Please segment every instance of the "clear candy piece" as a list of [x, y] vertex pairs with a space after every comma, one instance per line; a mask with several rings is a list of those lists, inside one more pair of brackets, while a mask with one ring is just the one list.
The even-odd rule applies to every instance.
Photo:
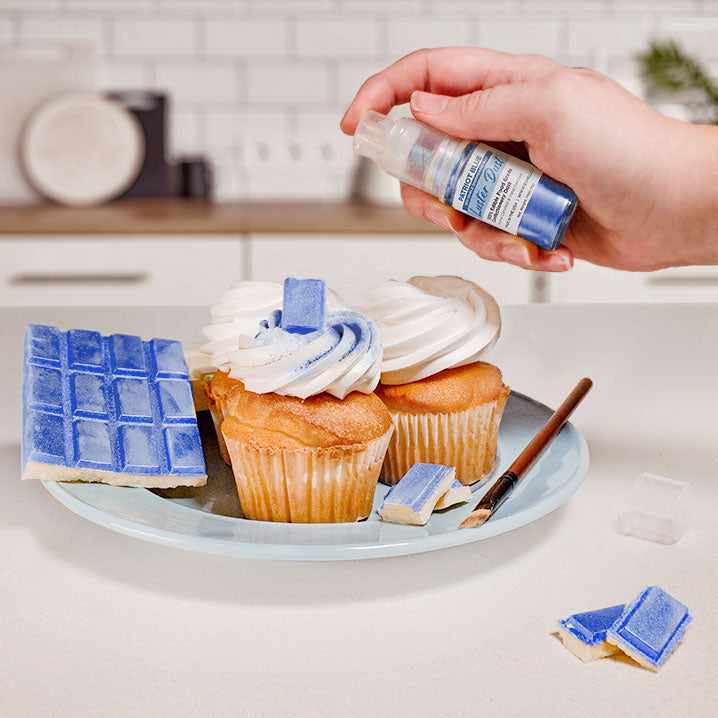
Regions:
[[619, 533], [663, 544], [674, 544], [685, 534], [688, 523], [689, 483], [647, 473], [643, 473], [635, 479], [625, 502], [620, 506], [615, 527]]

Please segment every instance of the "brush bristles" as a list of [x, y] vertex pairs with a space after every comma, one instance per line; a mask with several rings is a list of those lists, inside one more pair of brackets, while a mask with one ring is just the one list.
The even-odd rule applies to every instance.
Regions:
[[488, 509], [482, 508], [476, 510], [469, 514], [465, 520], [459, 526], [460, 529], [469, 528], [475, 528], [484, 524], [490, 517], [492, 512]]

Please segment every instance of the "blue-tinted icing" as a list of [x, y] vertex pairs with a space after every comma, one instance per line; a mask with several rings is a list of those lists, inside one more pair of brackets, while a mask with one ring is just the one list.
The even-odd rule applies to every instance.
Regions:
[[454, 472], [453, 467], [426, 463], [418, 463], [413, 465], [400, 481], [391, 489], [385, 498], [385, 503], [402, 504], [418, 514], [435, 493], [439, 485], [445, 481], [447, 474]]
[[203, 465], [203, 454], [199, 430], [194, 426], [178, 426], [165, 429], [165, 439], [171, 467], [176, 473], [197, 473]]
[[68, 335], [67, 347], [68, 349], [68, 364], [71, 369], [102, 372], [104, 367], [103, 346], [102, 337], [98, 332], [85, 330], [69, 330]]
[[143, 422], [152, 422], [152, 409], [149, 388], [145, 380], [137, 378], [119, 378], [114, 380], [113, 385], [115, 394], [118, 418], [120, 421]]
[[159, 394], [161, 416], [167, 422], [178, 422], [195, 421], [195, 412], [191, 389], [190, 385], [186, 381], [168, 380], [162, 380], [157, 382], [157, 386]]
[[326, 313], [326, 291], [324, 281], [316, 279], [308, 279], [286, 278], [283, 287], [283, 306], [281, 316], [281, 327], [286, 331], [296, 333], [308, 333], [321, 330], [325, 327]]
[[43, 325], [31, 325], [28, 330], [26, 341], [26, 350], [28, 358], [32, 363], [60, 367], [60, 346], [56, 328]]
[[134, 473], [157, 473], [161, 466], [155, 432], [152, 426], [138, 425], [127, 425], [119, 427], [118, 440], [121, 464], [127, 470]]
[[87, 420], [78, 420], [73, 423], [73, 445], [75, 462], [77, 466], [82, 467], [109, 470], [113, 469], [113, 459], [112, 446], [109, 426], [107, 422]]
[[70, 398], [72, 415], [80, 417], [108, 418], [108, 409], [103, 376], [96, 374], [76, 373], [70, 375]]
[[608, 630], [621, 615], [624, 609], [624, 603], [606, 608], [575, 614], [559, 621], [560, 625], [578, 639], [587, 645], [593, 645], [605, 641]]
[[61, 370], [30, 365], [28, 370], [29, 397], [33, 407], [61, 413], [63, 408], [62, 375]]
[[608, 632], [615, 644], [634, 654], [639, 654], [645, 662], [655, 667], [659, 667], [664, 663], [683, 635], [692, 618], [686, 606], [659, 587], [653, 586], [645, 589], [636, 600], [627, 605], [623, 613]]
[[125, 375], [146, 375], [146, 363], [142, 340], [136, 336], [118, 334], [110, 336], [110, 342], [111, 364], [115, 373]]
[[187, 378], [189, 374], [181, 344], [180, 342], [174, 340], [162, 339], [153, 339], [149, 343], [153, 355], [156, 368], [156, 374], [158, 378]]
[[[23, 461], [62, 465], [76, 470], [78, 479], [83, 479], [83, 470], [99, 469], [118, 473], [169, 475], [202, 475], [206, 473], [187, 370], [180, 344], [172, 340], [156, 339], [145, 343], [138, 337], [123, 335], [103, 337], [96, 332], [81, 330], [62, 332], [52, 327], [31, 324], [26, 334], [23, 388]], [[178, 426], [166, 434], [169, 425]]]
[[65, 464], [65, 442], [64, 421], [62, 416], [29, 410], [26, 410], [24, 417], [23, 444], [23, 461], [36, 461], [44, 463], [59, 464]]

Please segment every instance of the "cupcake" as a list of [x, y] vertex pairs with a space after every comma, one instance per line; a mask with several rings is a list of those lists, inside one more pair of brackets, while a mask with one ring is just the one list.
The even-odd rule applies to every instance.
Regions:
[[479, 481], [491, 471], [496, 457], [499, 424], [509, 393], [499, 369], [478, 359], [497, 341], [500, 330], [500, 312], [495, 300], [477, 285], [457, 277], [414, 277], [405, 283], [392, 281], [370, 290], [364, 310], [379, 326], [384, 350], [380, 384], [377, 393], [391, 413], [395, 429], [381, 476], [382, 482], [393, 485], [417, 462], [436, 463], [455, 466], [457, 478], [466, 485]]
[[282, 328], [282, 310], [274, 310], [259, 327], [256, 336], [242, 334], [234, 336], [235, 349], [223, 348], [224, 356], [213, 355], [219, 369], [206, 385], [209, 404], [231, 463], [244, 516], [253, 519], [292, 522], [350, 522], [366, 518], [371, 511], [375, 489], [393, 428], [390, 413], [374, 393], [379, 380], [382, 353], [377, 327], [363, 315], [346, 310], [328, 312], [322, 327], [304, 334]]

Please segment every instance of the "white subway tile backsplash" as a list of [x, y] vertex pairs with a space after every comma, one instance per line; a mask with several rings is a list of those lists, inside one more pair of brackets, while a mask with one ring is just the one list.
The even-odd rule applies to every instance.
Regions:
[[157, 64], [155, 71], [155, 87], [169, 92], [174, 100], [179, 103], [233, 103], [240, 100], [240, 85], [238, 68], [231, 64], [203, 64], [196, 61], [179, 63], [171, 62]]
[[213, 111], [206, 114], [205, 121], [205, 145], [210, 148], [235, 148], [243, 146], [248, 138], [260, 134], [274, 133], [281, 136], [287, 133], [288, 126], [286, 114], [281, 112], [271, 113], [264, 113], [241, 111], [229, 111], [223, 112]]
[[646, 47], [649, 41], [656, 33], [656, 21], [653, 15], [641, 15], [630, 18], [626, 18], [620, 23], [604, 20], [586, 20], [570, 21], [568, 25], [568, 52], [576, 54], [588, 53], [595, 53], [599, 56], [612, 57], [630, 57], [638, 51]]
[[280, 18], [264, 18], [260, 19], [242, 18], [209, 19], [205, 24], [204, 48], [207, 55], [254, 57], [279, 57], [287, 54], [289, 38], [289, 26], [287, 20]]
[[681, 43], [685, 50], [700, 58], [710, 61], [718, 59], [718, 3], [710, 2], [706, 6], [713, 14], [702, 17], [683, 17], [661, 16], [657, 34], [663, 38], [671, 38]]
[[[710, 0], [0, 0], [0, 43], [88, 41], [97, 48], [99, 89], [158, 88], [170, 93], [170, 142], [173, 155], [206, 152], [216, 164], [221, 197], [277, 195], [336, 197], [345, 192], [351, 161], [351, 141], [337, 130], [341, 113], [364, 80], [399, 57], [420, 47], [477, 44], [509, 51], [544, 53], [570, 65], [594, 66], [639, 95], [643, 90], [634, 57], [654, 37], [673, 37], [711, 68], [718, 68], [718, 1]], [[274, 162], [283, 166], [284, 182], [277, 188]], [[264, 157], [273, 137], [278, 144], [270, 158]]]
[[133, 62], [122, 62], [106, 60], [99, 64], [97, 71], [97, 79], [100, 89], [140, 89], [148, 87], [151, 83], [152, 71], [148, 64]]
[[112, 46], [113, 54], [120, 56], [183, 55], [195, 55], [197, 48], [197, 25], [192, 19], [162, 18], [142, 18], [138, 17], [126, 18], [122, 17], [115, 20], [113, 25]]
[[476, 23], [474, 19], [455, 17], [450, 19], [422, 16], [420, 17], [406, 17], [390, 18], [387, 22], [387, 51], [390, 56], [397, 58], [418, 49], [424, 48], [457, 45], [464, 45], [475, 42], [475, 29]]
[[330, 74], [326, 65], [316, 64], [306, 64], [294, 61], [290, 64], [272, 64], [250, 63], [247, 69], [247, 99], [249, 103], [266, 104], [266, 103], [287, 105], [302, 104], [327, 104], [331, 102], [330, 89]]
[[50, 16], [30, 14], [21, 17], [19, 27], [19, 39], [23, 42], [39, 42], [43, 41], [62, 42], [85, 41], [92, 44], [97, 52], [101, 54], [107, 50], [107, 36], [105, 22], [99, 18], [77, 17], [71, 17], [59, 14], [55, 16]]
[[345, 61], [340, 63], [337, 69], [336, 76], [336, 99], [342, 106], [350, 102], [364, 81], [377, 72], [386, 67], [390, 62], [377, 60], [372, 62], [360, 61]]
[[480, 44], [485, 47], [508, 52], [523, 53], [539, 53], [553, 57], [566, 49], [561, 46], [560, 23], [554, 20], [523, 21], [518, 23], [513, 20], [480, 20], [478, 35]]
[[296, 24], [296, 50], [299, 56], [336, 58], [349, 57], [363, 57], [375, 55], [379, 49], [379, 38], [377, 30], [377, 23], [374, 19], [356, 18], [347, 16], [341, 19], [299, 19]]

